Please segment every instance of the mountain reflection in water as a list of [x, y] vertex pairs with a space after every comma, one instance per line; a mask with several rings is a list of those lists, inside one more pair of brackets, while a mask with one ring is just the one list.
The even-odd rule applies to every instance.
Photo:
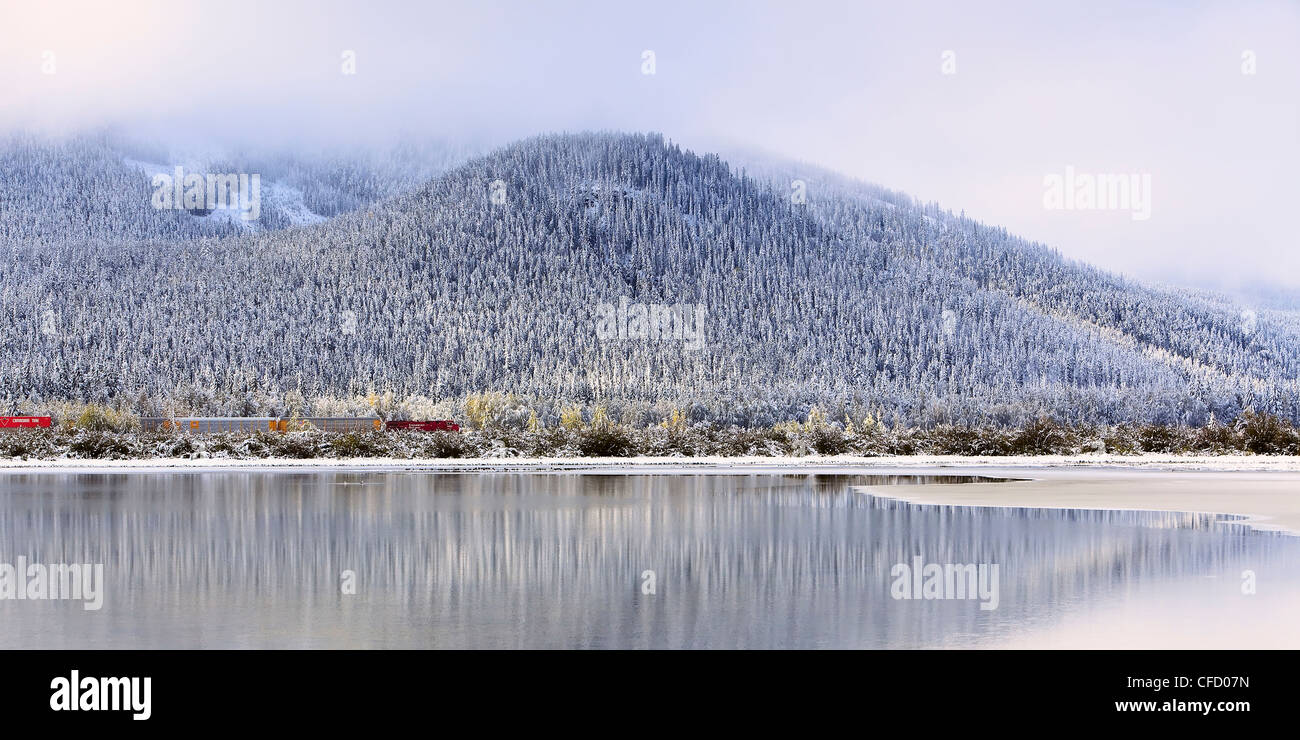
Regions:
[[[700, 648], [891, 648], [995, 646], [1099, 604], [1141, 605], [1176, 587], [1199, 595], [1200, 610], [1183, 617], [1213, 625], [1225, 619], [1220, 605], [1239, 602], [1242, 570], [1294, 594], [1300, 581], [1300, 539], [1223, 526], [1206, 514], [924, 506], [873, 496], [861, 486], [970, 482], [972, 476], [922, 475], [485, 473], [224, 471], [187, 473], [45, 473], [0, 475], [0, 563], [104, 563], [105, 599], [99, 612], [69, 601], [0, 601], [0, 647], [105, 648], [129, 647]], [[891, 569], [916, 557], [935, 564], [998, 564], [1000, 590], [997, 610], [982, 611], [975, 600], [899, 600], [891, 597]]]

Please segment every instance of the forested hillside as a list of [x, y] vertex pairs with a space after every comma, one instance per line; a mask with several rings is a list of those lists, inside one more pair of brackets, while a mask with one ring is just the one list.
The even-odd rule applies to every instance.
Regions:
[[[370, 147], [330, 153], [273, 151], [234, 153], [224, 148], [174, 148], [140, 141], [106, 129], [92, 134], [60, 137], [13, 134], [0, 138], [0, 242], [72, 249], [86, 241], [171, 240], [227, 236], [285, 228], [327, 219], [417, 187], [469, 157], [474, 148], [435, 140], [408, 140], [383, 148]], [[157, 173], [172, 174], [177, 165], [187, 173], [258, 173], [261, 185], [261, 212], [255, 221], [245, 222], [218, 211], [156, 209], [151, 202], [155, 189], [150, 180]]]
[[[795, 166], [737, 169], [716, 156], [697, 156], [653, 135], [585, 134], [536, 137], [469, 161], [408, 192], [371, 204], [389, 188], [345, 187], [329, 167], [280, 179], [300, 191], [324, 223], [252, 230], [209, 227], [150, 207], [147, 183], [133, 191], [126, 175], [84, 181], [84, 192], [31, 193], [25, 181], [100, 153], [80, 150], [0, 151], [6, 212], [0, 218], [0, 309], [4, 316], [0, 385], [11, 408], [49, 399], [132, 401], [147, 414], [164, 398], [199, 413], [285, 412], [288, 398], [348, 397], [373, 391], [450, 400], [485, 389], [512, 392], [544, 419], [556, 419], [566, 403], [599, 404], [629, 422], [657, 421], [678, 406], [696, 418], [748, 425], [803, 418], [817, 405], [832, 419], [865, 417], [925, 425], [937, 422], [1019, 424], [1046, 414], [1067, 422], [1187, 422], [1232, 418], [1248, 407], [1300, 420], [1300, 331], [1293, 313], [1262, 311], [1245, 318], [1242, 307], [1210, 295], [1144, 286], [1065, 259], [1040, 245], [876, 187]], [[656, 339], [602, 335], [602, 308], [623, 300], [634, 306], [681, 304], [703, 312], [701, 347], [678, 336]], [[789, 181], [806, 181], [806, 203], [791, 199]]]

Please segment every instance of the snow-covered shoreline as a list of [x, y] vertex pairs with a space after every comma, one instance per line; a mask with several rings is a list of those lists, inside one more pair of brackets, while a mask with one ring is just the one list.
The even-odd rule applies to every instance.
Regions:
[[965, 473], [1012, 481], [962, 485], [942, 484], [861, 486], [861, 492], [920, 505], [1197, 512], [1231, 517], [1241, 526], [1300, 535], [1300, 456], [1192, 456], [1158, 455], [1126, 456], [1097, 454], [1078, 456], [965, 457], [956, 456], [832, 457], [720, 457], [383, 459], [256, 459], [0, 460], [0, 486], [10, 474], [197, 474], [231, 472], [268, 473], [503, 473], [645, 475], [873, 474], [926, 475]]
[[81, 471], [213, 471], [250, 469], [339, 470], [402, 470], [442, 472], [469, 472], [579, 470], [656, 472], [666, 473], [748, 469], [804, 470], [860, 470], [913, 468], [958, 468], [1041, 469], [1104, 468], [1179, 471], [1236, 472], [1300, 472], [1300, 456], [1228, 455], [1124, 455], [1090, 454], [1073, 456], [1014, 456], [980, 457], [935, 455], [859, 457], [849, 456], [765, 457], [633, 457], [605, 458], [559, 457], [543, 458], [447, 458], [425, 459], [376, 458], [268, 458], [246, 459], [224, 458], [155, 458], [120, 460], [74, 459], [0, 460], [0, 472]]

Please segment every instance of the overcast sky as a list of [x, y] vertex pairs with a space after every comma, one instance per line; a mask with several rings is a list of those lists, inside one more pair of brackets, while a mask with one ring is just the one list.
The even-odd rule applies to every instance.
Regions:
[[[36, 2], [0, 0], [0, 126], [60, 130], [113, 123], [193, 136], [280, 142], [368, 140], [408, 132], [502, 140], [543, 131], [592, 129], [657, 130], [684, 143], [724, 140], [815, 163], [899, 190], [1055, 246], [1068, 256], [1143, 277], [1179, 281], [1258, 278], [1300, 286], [1300, 243], [1294, 223], [1300, 192], [1300, 1], [1160, 2], [1089, 0], [1082, 2], [651, 2], [269, 2]], [[1044, 207], [1045, 178], [1071, 167], [1079, 174], [1149, 174], [1150, 218], [1136, 221], [1129, 210], [1051, 210]], [[345, 50], [354, 53], [355, 74], [344, 74]], [[654, 74], [646, 74], [645, 51], [653, 51]]]

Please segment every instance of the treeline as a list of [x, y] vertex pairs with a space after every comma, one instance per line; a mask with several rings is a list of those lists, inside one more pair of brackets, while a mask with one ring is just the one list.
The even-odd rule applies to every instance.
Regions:
[[599, 407], [588, 419], [575, 408], [566, 411], [560, 424], [546, 427], [533, 415], [522, 428], [479, 417], [466, 432], [398, 432], [326, 433], [313, 430], [285, 433], [264, 432], [197, 435], [182, 433], [138, 433], [138, 421], [125, 414], [107, 415], [91, 408], [75, 419], [51, 429], [18, 431], [0, 435], [0, 457], [24, 459], [145, 459], [149, 458], [232, 459], [392, 458], [400, 459], [548, 457], [763, 457], [934, 455], [987, 456], [1109, 454], [1300, 455], [1300, 432], [1288, 420], [1248, 410], [1229, 424], [1213, 422], [1200, 427], [1160, 425], [1068, 426], [1045, 417], [1018, 428], [941, 425], [931, 428], [892, 428], [880, 423], [861, 424], [828, 420], [816, 411], [805, 421], [754, 429], [688, 421], [678, 412], [659, 424], [641, 427], [612, 421]]
[[[266, 199], [261, 233], [228, 234], [188, 229], [189, 214], [151, 209], [148, 179], [93, 142], [52, 148], [0, 142], [0, 356], [0, 406], [25, 410], [53, 399], [135, 405], [138, 414], [287, 415], [308, 399], [351, 398], [373, 387], [405, 397], [458, 398], [488, 388], [510, 389], [531, 400], [543, 421], [567, 403], [607, 404], [612, 418], [635, 425], [664, 418], [663, 403], [686, 407], [692, 421], [759, 429], [802, 418], [816, 405], [836, 419], [860, 409], [895, 426], [1024, 426], [1045, 414], [1068, 424], [1158, 423], [1197, 426], [1253, 408], [1300, 423], [1300, 316], [1139, 284], [1078, 264], [999, 229], [863, 185], [791, 168], [790, 176], [756, 179], [710, 155], [698, 156], [654, 135], [586, 134], [536, 137], [471, 160], [409, 190], [416, 174], [388, 164], [345, 166], [326, 160], [261, 167]], [[689, 304], [705, 310], [702, 343], [603, 334], [601, 305]], [[272, 229], [272, 180], [298, 192], [324, 224]], [[795, 177], [808, 185], [806, 203], [791, 200]], [[215, 171], [243, 171], [243, 159]]]

